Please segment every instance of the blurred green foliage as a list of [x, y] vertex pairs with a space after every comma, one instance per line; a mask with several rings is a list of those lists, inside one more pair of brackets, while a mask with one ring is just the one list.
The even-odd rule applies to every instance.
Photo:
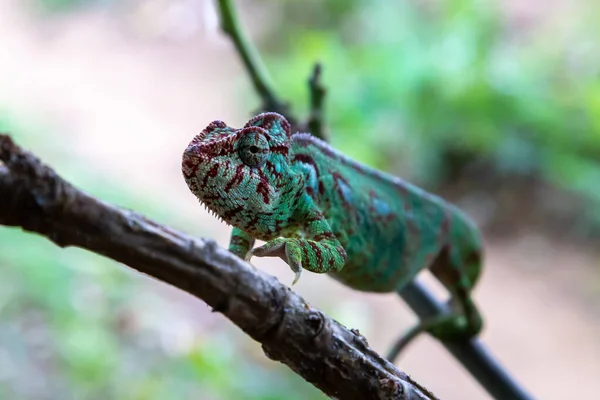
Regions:
[[75, 7], [76, 8], [89, 5], [107, 3], [115, 1], [113, 0], [33, 0], [33, 6], [38, 10], [43, 12], [52, 13], [68, 11], [72, 11]]
[[[452, 183], [459, 176], [476, 170], [470, 191], [488, 184], [510, 186], [512, 182], [533, 181], [579, 196], [587, 205], [579, 217], [589, 228], [600, 224], [600, 98], [598, 31], [595, 24], [586, 24], [585, 14], [598, 15], [599, 6], [591, 4], [582, 10], [576, 26], [572, 26], [568, 37], [549, 30], [522, 29], [511, 18], [509, 7], [498, 1], [464, 0], [426, 1], [342, 0], [316, 1], [288, 0], [282, 4], [280, 16], [272, 28], [276, 35], [266, 35], [262, 48], [281, 94], [292, 101], [295, 111], [307, 112], [306, 80], [315, 61], [324, 63], [324, 82], [327, 87], [326, 114], [335, 145], [350, 154], [374, 166], [397, 172], [433, 189]], [[541, 23], [544, 11], [539, 9]]]

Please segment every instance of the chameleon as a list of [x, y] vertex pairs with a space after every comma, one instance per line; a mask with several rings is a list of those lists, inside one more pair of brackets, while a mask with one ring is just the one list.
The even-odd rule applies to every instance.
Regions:
[[[451, 313], [421, 321], [405, 335], [406, 339], [424, 331], [441, 340], [469, 339], [479, 334], [484, 323], [471, 295], [482, 269], [483, 253], [482, 236], [472, 221], [454, 205], [402, 179], [357, 162], [309, 133], [292, 133], [289, 122], [281, 114], [266, 112], [252, 117], [240, 130], [231, 127], [216, 119], [190, 141], [182, 156], [182, 173], [189, 189], [207, 209], [233, 228], [229, 245], [230, 252], [248, 261], [253, 257], [280, 257], [296, 275], [292, 285], [299, 280], [302, 270], [328, 275], [355, 290], [382, 293], [399, 291], [422, 270], [429, 269], [451, 295]], [[255, 239], [265, 241], [265, 245], [254, 247]]]

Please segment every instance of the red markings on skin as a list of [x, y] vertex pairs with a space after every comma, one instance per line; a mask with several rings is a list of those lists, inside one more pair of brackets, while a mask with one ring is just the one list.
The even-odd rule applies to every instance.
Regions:
[[370, 215], [377, 216], [379, 215], [375, 212], [375, 210], [374, 201], [377, 197], [376, 193], [372, 190], [370, 189], [368, 193], [369, 195], [369, 206], [368, 204]]
[[325, 232], [314, 236], [313, 239], [314, 241], [319, 242], [325, 239], [334, 239], [335, 237], [335, 235], [331, 232]]
[[222, 129], [227, 128], [227, 127], [226, 123], [220, 120], [215, 120], [211, 122], [205, 130], [208, 132], [210, 132], [216, 129]]
[[281, 177], [282, 175], [281, 174], [277, 172], [275, 165], [270, 161], [267, 160], [265, 164], [265, 167], [272, 176], [276, 179], [282, 178]]
[[185, 157], [182, 163], [182, 169], [183, 175], [187, 178], [195, 177], [199, 163], [199, 161], [190, 157]]
[[188, 181], [188, 185], [192, 193], [196, 194], [198, 191], [198, 187], [195, 181], [195, 179], [193, 180]]
[[244, 207], [243, 206], [239, 206], [235, 208], [224, 213], [223, 214], [223, 218], [225, 221], [229, 221], [230, 220], [239, 213], [243, 211], [244, 209]]
[[287, 157], [287, 156], [289, 152], [289, 145], [286, 143], [282, 144], [278, 144], [272, 145], [270, 146], [270, 150], [273, 154], [274, 153], [280, 154]]
[[390, 213], [385, 216], [383, 220], [386, 223], [394, 223], [392, 222], [396, 221], [397, 216], [392, 213]]
[[216, 139], [208, 140], [202, 139], [202, 142], [196, 143], [196, 138], [191, 142], [188, 148], [193, 145], [197, 146], [194, 151], [200, 163], [201, 162], [214, 157], [221, 156], [228, 156], [234, 153], [234, 146], [235, 138], [229, 134], [227, 134], [225, 139]]
[[256, 191], [263, 197], [263, 201], [265, 205], [270, 203], [269, 181], [267, 177], [265, 176], [263, 171], [259, 169], [258, 171], [259, 179], [260, 179], [256, 187]]
[[228, 127], [227, 126], [224, 122], [219, 120], [215, 120], [210, 123], [202, 132], [195, 137], [194, 138], [191, 143], [197, 144], [198, 143], [202, 142], [207, 135], [213, 132], [218, 129], [225, 129]]
[[315, 171], [317, 175], [317, 178], [319, 175], [319, 170], [317, 165], [312, 157], [308, 155], [302, 154], [297, 154], [293, 156], [292, 162], [299, 162], [311, 165]]
[[347, 180], [338, 172], [334, 172], [331, 174], [334, 179], [335, 185], [335, 189], [337, 192], [339, 197], [343, 202], [346, 207], [352, 206], [351, 205], [347, 200], [340, 186], [340, 182], [346, 186], [346, 187], [350, 187]]
[[262, 179], [257, 185], [256, 189], [259, 194], [263, 197], [263, 201], [266, 205], [270, 203], [269, 192], [269, 188], [268, 183], [265, 183]]
[[214, 149], [213, 151], [213, 155], [218, 156], [227, 156], [235, 153], [234, 146], [235, 141], [233, 137], [229, 136], [226, 140], [221, 140], [210, 147]]
[[279, 234], [283, 228], [287, 226], [289, 221], [281, 219], [275, 219], [274, 222], [274, 233]]
[[342, 182], [346, 185], [349, 186], [349, 185], [346, 179], [338, 172], [332, 172], [332, 177], [336, 180], [336, 184], [338, 182]]
[[333, 269], [334, 263], [334, 259], [332, 256], [330, 259], [329, 257], [328, 264], [328, 268], [331, 272]]
[[[257, 237], [261, 237], [255, 234], [259, 233], [258, 226], [259, 219], [257, 214], [255, 214], [245, 223], [245, 227], [249, 230], [249, 233], [254, 233], [253, 237], [254, 236]], [[243, 219], [242, 221], [241, 220], [242, 224], [244, 223]]]
[[385, 214], [381, 214], [376, 208], [374, 203], [378, 200], [381, 201], [379, 197], [375, 191], [369, 189], [369, 212], [373, 217], [375, 219], [380, 222], [385, 224], [394, 222], [397, 217], [394, 213], [390, 212]]
[[319, 212], [313, 212], [305, 217], [305, 222], [304, 220], [305, 225], [309, 225], [310, 224], [324, 219], [324, 216], [322, 212], [318, 211]]
[[217, 164], [215, 163], [207, 173], [207, 176], [213, 178], [217, 176], [219, 171], [219, 164]]
[[285, 197], [288, 195], [298, 191], [298, 190], [302, 189], [301, 187], [292, 185], [288, 185], [285, 189], [285, 190], [281, 192], [281, 196]]
[[243, 181], [244, 175], [244, 171], [245, 167], [244, 164], [240, 164], [236, 167], [236, 171], [234, 176], [227, 184], [224, 189], [224, 190], [227, 194], [234, 186], [234, 185], [238, 185]]
[[219, 168], [219, 164], [216, 163], [212, 165], [212, 166], [209, 170], [205, 175], [201, 186], [204, 187], [207, 185], [208, 181], [209, 178], [213, 178], [217, 176], [218, 174]]
[[258, 126], [270, 132], [272, 127], [277, 123], [281, 126], [286, 136], [290, 136], [291, 127], [288, 121], [280, 115], [276, 113], [271, 112], [267, 112], [256, 116], [251, 119], [245, 124], [244, 128], [252, 126]]
[[316, 257], [320, 264], [323, 261], [322, 252], [321, 248], [313, 241], [307, 241], [308, 245], [311, 247], [314, 252]]

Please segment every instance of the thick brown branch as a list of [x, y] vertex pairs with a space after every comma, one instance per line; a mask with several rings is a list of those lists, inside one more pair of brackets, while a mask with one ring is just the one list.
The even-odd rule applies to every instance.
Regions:
[[342, 399], [431, 399], [435, 397], [371, 349], [364, 338], [357, 332], [347, 329], [318, 310], [311, 307], [298, 295], [272, 277], [257, 270], [209, 240], [196, 239], [158, 224], [136, 213], [109, 205], [82, 192], [64, 180], [30, 153], [16, 146], [7, 134], [0, 137], [0, 183], [0, 224], [19, 227], [45, 236], [59, 246], [78, 246], [106, 256], [123, 263], [143, 273], [182, 289], [202, 299], [215, 310], [222, 313], [254, 339], [260, 342], [267, 356], [285, 364], [330, 396]]

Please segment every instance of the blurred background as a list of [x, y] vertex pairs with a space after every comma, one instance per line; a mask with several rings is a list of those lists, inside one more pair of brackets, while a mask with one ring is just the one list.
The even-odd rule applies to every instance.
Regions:
[[[329, 88], [326, 109], [332, 144], [357, 159], [410, 180], [459, 204], [485, 231], [487, 256], [484, 274], [475, 296], [487, 322], [481, 339], [513, 376], [539, 399], [593, 398], [600, 389], [600, 50], [600, 5], [585, 1], [373, 0], [247, 0], [238, 2], [244, 25], [258, 44], [281, 95], [292, 102], [294, 113], [305, 116], [308, 103], [306, 81], [315, 60], [325, 63], [323, 82]], [[260, 105], [229, 41], [220, 32], [213, 2], [201, 0], [0, 0], [0, 127], [83, 190], [112, 203], [142, 212], [155, 220], [197, 236], [214, 238], [225, 247], [231, 230], [208, 215], [186, 187], [180, 172], [181, 153], [192, 137], [215, 118], [240, 127]], [[129, 270], [124, 266], [78, 248], [61, 249], [40, 237], [0, 226], [0, 399], [287, 399], [321, 399], [326, 398], [283, 365], [269, 361], [258, 346], [224, 318], [193, 297]], [[395, 296], [353, 292], [325, 276], [306, 274], [295, 288], [304, 298], [350, 328], [358, 328], [377, 351], [385, 352], [396, 337], [416, 321], [411, 311]], [[484, 399], [488, 396], [434, 340], [421, 336], [396, 364], [443, 399]], [[282, 261], [260, 259], [255, 264], [290, 285], [293, 275]]]

